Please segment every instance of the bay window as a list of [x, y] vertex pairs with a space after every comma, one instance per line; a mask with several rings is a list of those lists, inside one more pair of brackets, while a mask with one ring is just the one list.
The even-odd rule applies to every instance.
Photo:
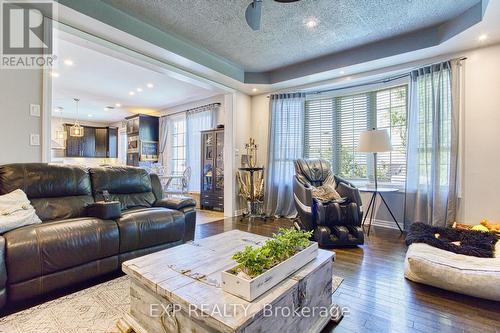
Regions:
[[400, 186], [404, 185], [406, 174], [406, 142], [407, 84], [355, 94], [331, 97], [311, 98], [306, 101], [305, 110], [304, 152], [305, 158], [324, 158], [331, 162], [335, 173], [350, 180], [366, 180], [373, 179], [374, 174], [372, 156], [365, 153], [360, 153], [356, 151], [360, 134], [369, 129], [387, 129], [390, 135], [394, 150], [390, 152], [378, 154], [378, 175], [380, 182]]

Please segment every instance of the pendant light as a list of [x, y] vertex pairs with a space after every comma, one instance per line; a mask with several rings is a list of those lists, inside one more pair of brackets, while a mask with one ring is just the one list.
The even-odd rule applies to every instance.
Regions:
[[83, 137], [84, 135], [84, 128], [80, 125], [78, 120], [79, 110], [78, 108], [80, 99], [75, 98], [74, 99], [76, 106], [76, 115], [74, 124], [70, 129], [70, 136], [73, 137]]
[[60, 113], [60, 117], [58, 129], [56, 130], [55, 137], [56, 140], [60, 140], [64, 141], [67, 140], [67, 132], [65, 129], [63, 122], [63, 112], [64, 108], [62, 107], [57, 107], [58, 112]]

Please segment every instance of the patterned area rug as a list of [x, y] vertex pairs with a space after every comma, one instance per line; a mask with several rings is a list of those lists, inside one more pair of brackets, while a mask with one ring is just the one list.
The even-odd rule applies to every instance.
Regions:
[[[129, 277], [126, 276], [80, 291], [8, 316], [0, 318], [0, 333], [7, 333], [121, 333], [116, 326], [116, 322], [128, 312], [130, 303], [129, 292]], [[339, 287], [343, 280], [339, 277], [333, 276], [333, 293]]]

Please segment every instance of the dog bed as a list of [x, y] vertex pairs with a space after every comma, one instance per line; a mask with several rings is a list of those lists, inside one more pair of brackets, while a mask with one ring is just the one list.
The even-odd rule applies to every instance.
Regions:
[[412, 281], [425, 284], [459, 293], [477, 297], [496, 301], [500, 301], [500, 242], [496, 242], [495, 258], [483, 258], [454, 253], [428, 245], [424, 243], [412, 243], [407, 252], [405, 262], [405, 277]]

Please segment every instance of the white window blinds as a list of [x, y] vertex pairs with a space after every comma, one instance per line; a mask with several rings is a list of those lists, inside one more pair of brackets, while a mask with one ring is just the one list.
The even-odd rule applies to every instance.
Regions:
[[394, 152], [379, 154], [378, 165], [378, 176], [380, 180], [397, 185], [404, 185], [406, 170], [406, 124], [407, 102], [407, 84], [382, 90], [370, 91], [353, 95], [306, 100], [304, 143], [306, 158], [323, 158], [331, 161], [335, 172], [341, 176], [353, 180], [360, 179], [372, 179], [374, 174], [372, 157], [364, 153], [360, 153], [356, 151], [360, 134], [368, 129], [375, 128], [389, 130], [394, 148]]

